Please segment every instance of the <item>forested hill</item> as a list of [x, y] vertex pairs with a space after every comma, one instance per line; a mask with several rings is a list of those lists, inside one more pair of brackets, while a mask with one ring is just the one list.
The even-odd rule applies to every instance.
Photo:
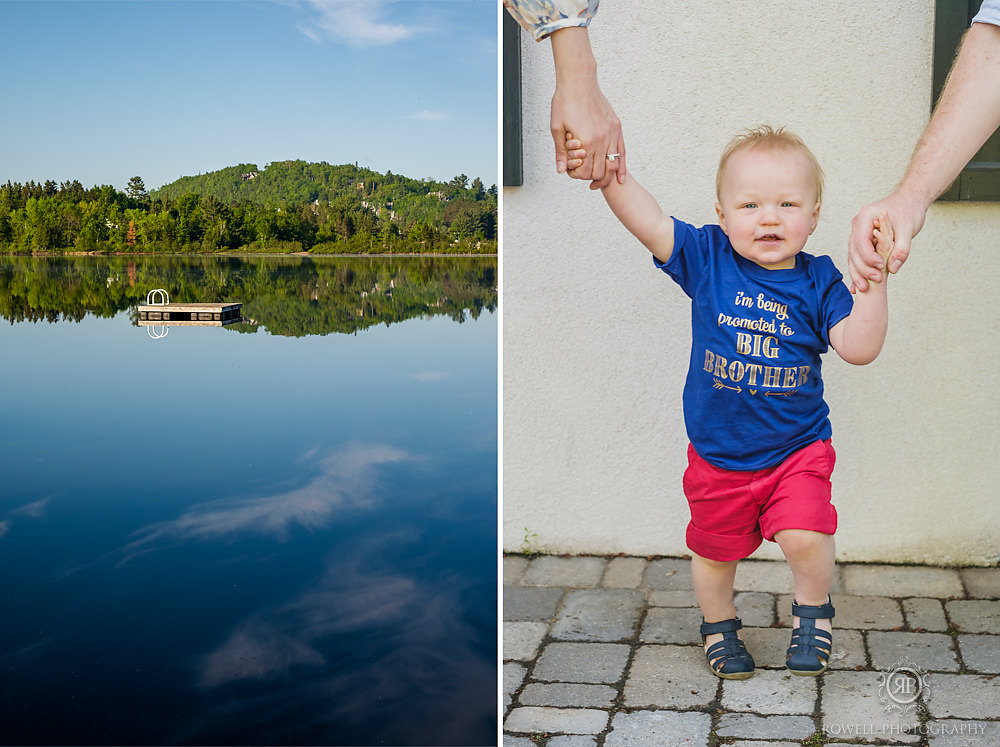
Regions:
[[211, 197], [225, 204], [249, 203], [261, 206], [309, 206], [320, 218], [332, 216], [340, 225], [340, 234], [345, 237], [356, 227], [372, 222], [368, 232], [379, 234], [378, 223], [390, 222], [404, 235], [422, 225], [450, 232], [456, 239], [459, 235], [476, 236], [490, 240], [496, 237], [497, 186], [486, 188], [478, 177], [470, 181], [465, 174], [458, 175], [448, 182], [415, 179], [390, 172], [383, 174], [355, 164], [335, 165], [294, 160], [271, 163], [262, 170], [255, 164], [243, 164], [196, 176], [183, 177], [151, 193], [151, 197], [178, 200], [187, 194]]
[[462, 174], [447, 182], [413, 179], [388, 172], [383, 174], [355, 165], [281, 161], [262, 169], [253, 164], [242, 164], [206, 174], [182, 178], [148, 194], [140, 176], [132, 177], [124, 194], [108, 186], [86, 189], [77, 181], [61, 183], [0, 184], [0, 252], [15, 253], [46, 251], [127, 252], [202, 252], [421, 253], [495, 253], [497, 249], [497, 189]]
[[[201, 175], [183, 177], [152, 192], [153, 199], [162, 196], [177, 200], [185, 194], [192, 193], [206, 197], [210, 195], [225, 203], [251, 202], [255, 204], [331, 202], [343, 197], [350, 197], [352, 202], [360, 202], [359, 197], [373, 203], [393, 203], [397, 213], [415, 204], [425, 203], [435, 208], [422, 217], [443, 216], [442, 203], [456, 199], [472, 201], [496, 201], [497, 188], [494, 184], [487, 189], [478, 177], [470, 181], [464, 173], [447, 182], [416, 179], [389, 172], [382, 174], [356, 164], [334, 165], [293, 160], [272, 163], [260, 170], [255, 164], [242, 164]], [[430, 195], [434, 200], [425, 200]]]

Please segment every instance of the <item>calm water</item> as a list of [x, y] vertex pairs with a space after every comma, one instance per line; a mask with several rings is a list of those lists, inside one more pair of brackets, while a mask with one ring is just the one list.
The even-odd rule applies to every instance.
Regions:
[[[496, 260], [103, 259], [0, 260], [0, 568], [0, 742], [7, 744], [494, 744], [496, 718], [496, 599], [497, 387]], [[166, 287], [175, 301], [241, 300], [251, 322], [233, 327], [172, 327], [158, 340], [138, 324], [134, 307], [151, 287]]]

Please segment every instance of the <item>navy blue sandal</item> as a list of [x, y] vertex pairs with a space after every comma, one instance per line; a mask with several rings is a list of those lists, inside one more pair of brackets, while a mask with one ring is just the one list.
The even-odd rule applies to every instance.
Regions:
[[746, 649], [742, 640], [735, 633], [742, 628], [742, 622], [738, 617], [714, 623], [708, 623], [703, 620], [700, 629], [701, 637], [722, 632], [723, 639], [710, 646], [706, 652], [706, 658], [710, 669], [716, 676], [726, 679], [747, 679], [754, 674], [755, 662]]
[[793, 600], [792, 614], [800, 618], [799, 626], [794, 629], [786, 657], [786, 667], [793, 674], [803, 676], [817, 676], [827, 669], [832, 649], [832, 634], [815, 626], [815, 619], [832, 619], [835, 615], [835, 610], [829, 597], [827, 603], [819, 606], [801, 605]]

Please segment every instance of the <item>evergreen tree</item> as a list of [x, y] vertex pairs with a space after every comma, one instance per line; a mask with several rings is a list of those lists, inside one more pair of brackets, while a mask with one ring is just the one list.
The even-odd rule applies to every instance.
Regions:
[[126, 189], [126, 193], [131, 200], [138, 202], [144, 202], [149, 198], [143, 181], [140, 176], [134, 176], [130, 179]]

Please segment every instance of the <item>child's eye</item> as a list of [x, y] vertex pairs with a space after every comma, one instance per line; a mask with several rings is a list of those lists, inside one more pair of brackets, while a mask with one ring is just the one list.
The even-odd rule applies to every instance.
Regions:
[[789, 202], [788, 203], [787, 201], [782, 203], [782, 207], [795, 207], [795, 203]]
[[742, 206], [745, 208], [752, 209], [756, 209], [758, 204], [754, 203], [747, 203]]

